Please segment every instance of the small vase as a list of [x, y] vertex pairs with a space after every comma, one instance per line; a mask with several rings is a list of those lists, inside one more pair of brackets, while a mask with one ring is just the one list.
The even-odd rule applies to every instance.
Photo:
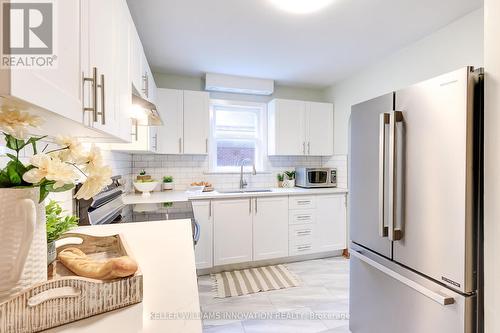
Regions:
[[283, 181], [278, 181], [278, 187], [281, 188], [283, 187]]
[[56, 242], [54, 241], [53, 241], [47, 244], [47, 265], [49, 265], [55, 261], [57, 256], [56, 246]]
[[163, 183], [163, 191], [173, 190], [174, 186], [174, 183], [172, 182], [168, 183]]
[[0, 246], [0, 303], [27, 288], [33, 285], [47, 280], [47, 252], [45, 206], [43, 203], [39, 203], [39, 188], [26, 188], [22, 189], [4, 188], [0, 190]]
[[295, 179], [285, 179], [283, 182], [283, 187], [286, 188], [291, 188], [295, 187]]

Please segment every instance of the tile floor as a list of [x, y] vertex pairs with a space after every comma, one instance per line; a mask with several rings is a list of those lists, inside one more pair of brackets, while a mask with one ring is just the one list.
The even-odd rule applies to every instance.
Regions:
[[[287, 264], [288, 269], [296, 274], [302, 280], [302, 285], [298, 287], [222, 299], [215, 298], [212, 289], [212, 281], [209, 275], [199, 277], [199, 292], [202, 311], [214, 315], [232, 313], [238, 313], [237, 318], [212, 318], [204, 320], [204, 333], [329, 333], [348, 333], [348, 307], [349, 269], [348, 260], [340, 257], [306, 261]], [[260, 315], [267, 314], [285, 316], [293, 319], [253, 318], [240, 318], [248, 314]]]

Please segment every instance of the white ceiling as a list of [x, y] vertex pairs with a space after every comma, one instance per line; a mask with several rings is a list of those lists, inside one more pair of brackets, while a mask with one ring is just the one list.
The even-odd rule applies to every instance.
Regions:
[[280, 83], [308, 87], [321, 87], [326, 86], [433, 32], [466, 14], [482, 6], [483, 0], [335, 0], [331, 6], [318, 12], [304, 15], [287, 13], [276, 8], [267, 0], [127, 0], [151, 66], [157, 72], [197, 76], [209, 72], [274, 79]]

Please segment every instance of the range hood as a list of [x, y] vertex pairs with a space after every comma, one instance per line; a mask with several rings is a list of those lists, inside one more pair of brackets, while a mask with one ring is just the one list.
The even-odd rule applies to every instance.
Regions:
[[132, 94], [132, 103], [136, 110], [134, 118], [137, 122], [137, 125], [146, 126], [159, 126], [163, 125], [163, 123], [157, 109], [156, 105], [145, 99], [138, 94], [134, 92]]

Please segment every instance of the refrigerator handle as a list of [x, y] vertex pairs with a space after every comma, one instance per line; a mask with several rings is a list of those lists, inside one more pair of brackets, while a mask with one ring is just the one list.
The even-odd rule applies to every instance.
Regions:
[[414, 281], [396, 272], [372, 259], [353, 249], [351, 253], [353, 256], [376, 269], [402, 283], [443, 306], [451, 305], [455, 303], [455, 299], [453, 297], [447, 296], [429, 289]]
[[403, 237], [403, 230], [395, 228], [396, 210], [396, 205], [397, 185], [396, 181], [397, 177], [396, 158], [397, 152], [397, 142], [396, 123], [403, 123], [403, 115], [401, 111], [391, 111], [389, 119], [389, 164], [388, 195], [389, 199], [388, 206], [389, 211], [388, 218], [388, 222], [389, 226], [388, 235], [389, 240], [394, 241], [401, 240]]
[[385, 181], [386, 159], [386, 134], [385, 127], [389, 123], [390, 113], [380, 113], [379, 144], [379, 208], [379, 236], [383, 238], [388, 236], [388, 228], [385, 224]]

